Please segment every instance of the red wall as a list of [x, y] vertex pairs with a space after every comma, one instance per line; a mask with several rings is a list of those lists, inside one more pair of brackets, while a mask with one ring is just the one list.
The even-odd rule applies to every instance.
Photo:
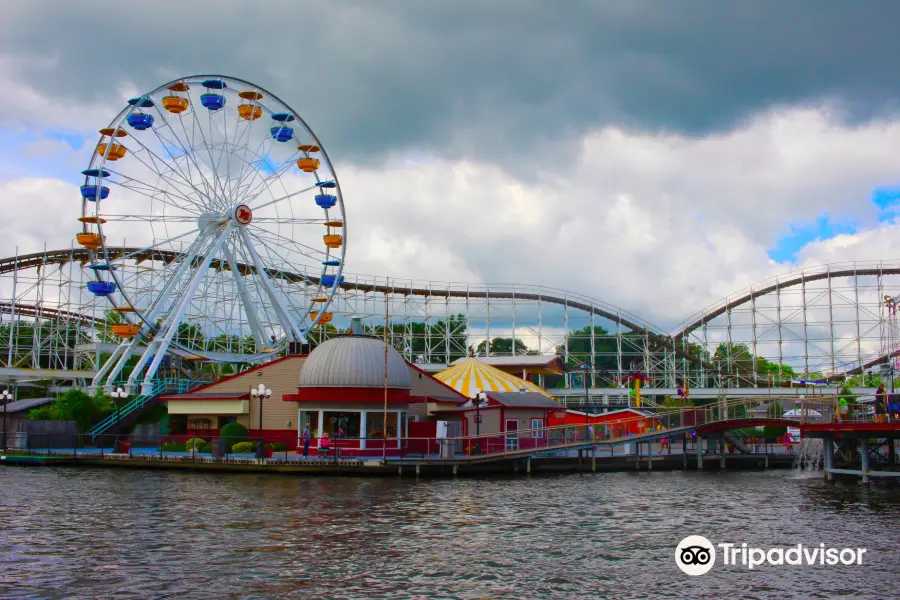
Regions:
[[608, 429], [609, 437], [619, 437], [629, 434], [635, 434], [642, 433], [640, 423], [643, 422], [644, 431], [655, 428], [658, 423], [657, 419], [629, 411], [617, 412], [594, 415], [589, 415], [586, 420], [585, 415], [567, 412], [564, 418], [557, 417], [555, 412], [551, 412], [549, 420], [551, 427], [565, 425], [585, 425], [587, 421], [602, 431], [604, 426]]

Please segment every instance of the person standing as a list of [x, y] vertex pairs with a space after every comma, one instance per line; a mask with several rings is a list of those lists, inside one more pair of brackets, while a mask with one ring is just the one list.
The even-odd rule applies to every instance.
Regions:
[[310, 429], [309, 424], [306, 424], [305, 428], [302, 434], [303, 444], [303, 457], [308, 458], [309, 448], [311, 440], [311, 433]]
[[887, 395], [884, 383], [880, 383], [875, 395], [875, 423], [882, 423], [885, 421], [885, 417], [887, 410]]

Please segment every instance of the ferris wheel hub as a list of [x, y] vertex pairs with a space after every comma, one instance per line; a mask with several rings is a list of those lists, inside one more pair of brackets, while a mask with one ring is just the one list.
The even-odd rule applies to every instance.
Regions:
[[239, 225], [246, 226], [252, 221], [252, 210], [245, 204], [238, 204], [232, 210], [232, 217]]

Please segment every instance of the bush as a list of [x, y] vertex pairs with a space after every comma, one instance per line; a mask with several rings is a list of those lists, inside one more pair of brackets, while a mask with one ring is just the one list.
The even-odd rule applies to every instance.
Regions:
[[204, 451], [204, 447], [209, 445], [206, 441], [201, 438], [193, 438], [184, 443], [186, 451], [190, 451], [193, 450], [199, 452]]
[[186, 451], [186, 444], [182, 442], [177, 442], [173, 441], [171, 442], [167, 442], [162, 445], [162, 451], [178, 452], [182, 452]]
[[247, 441], [239, 442], [233, 445], [230, 452], [237, 453], [250, 453], [255, 452], [256, 448], [256, 443]]
[[219, 435], [222, 437], [226, 438], [226, 446], [233, 452], [233, 446], [240, 442], [244, 442], [247, 440], [248, 434], [247, 428], [237, 422], [225, 424], [220, 430]]
[[287, 446], [285, 443], [277, 442], [275, 443], [266, 444], [266, 447], [270, 447], [276, 452], [283, 452], [287, 450]]
[[787, 426], [780, 426], [768, 425], [764, 427], [763, 432], [764, 437], [769, 440], [776, 440], [782, 437], [786, 434], [787, 430]]

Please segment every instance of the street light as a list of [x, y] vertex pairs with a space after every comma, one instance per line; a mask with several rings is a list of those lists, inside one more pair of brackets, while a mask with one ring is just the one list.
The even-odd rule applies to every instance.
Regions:
[[257, 389], [251, 389], [251, 398], [259, 400], [259, 442], [257, 450], [257, 458], [265, 458], [263, 432], [263, 405], [264, 401], [270, 398], [272, 394], [272, 389], [266, 388], [264, 384], [260, 383]]
[[483, 402], [487, 402], [488, 396], [483, 390], [476, 389], [474, 398], [476, 409], [475, 421], [476, 427], [476, 444], [475, 453], [479, 455], [481, 454], [480, 425], [482, 420], [480, 412], [480, 407]]
[[13, 394], [7, 389], [0, 392], [0, 399], [2, 399], [4, 407], [3, 432], [3, 438], [2, 447], [4, 451], [7, 450], [7, 404], [13, 400]]
[[124, 391], [121, 387], [118, 388], [109, 395], [114, 399], [116, 406], [116, 422], [120, 421], [120, 404], [119, 400], [123, 400], [128, 397], [128, 393]]

